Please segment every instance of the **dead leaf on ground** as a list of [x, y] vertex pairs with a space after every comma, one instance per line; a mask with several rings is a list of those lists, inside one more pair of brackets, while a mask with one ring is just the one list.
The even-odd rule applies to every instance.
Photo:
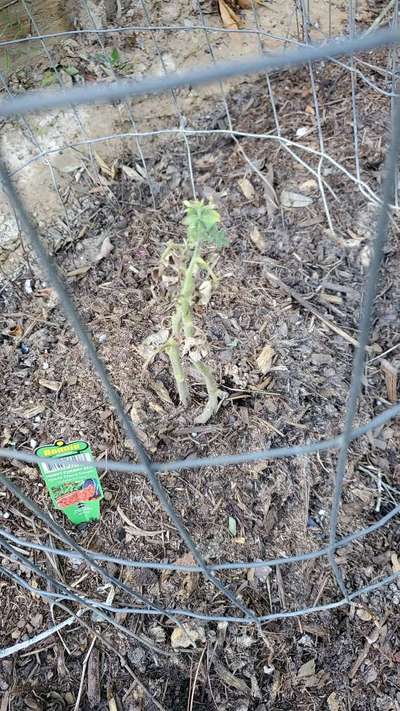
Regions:
[[264, 237], [259, 229], [255, 224], [251, 229], [250, 232], [250, 238], [253, 243], [257, 249], [261, 252], [264, 252], [265, 248], [265, 241]]
[[241, 22], [239, 17], [225, 0], [218, 0], [219, 9], [221, 17], [222, 23], [226, 29], [240, 29], [242, 23]]
[[399, 573], [400, 571], [400, 563], [399, 558], [397, 553], [393, 552], [391, 552], [391, 561], [393, 572], [394, 573]]
[[210, 280], [206, 280], [204, 281], [203, 281], [199, 288], [199, 292], [200, 296], [199, 300], [201, 305], [207, 305], [209, 302], [211, 298], [212, 290], [212, 283]]
[[96, 152], [94, 154], [97, 163], [100, 169], [101, 173], [113, 180], [115, 179], [116, 173], [116, 160], [109, 167], [102, 157]]
[[151, 381], [150, 386], [155, 393], [157, 394], [161, 401], [169, 405], [173, 405], [171, 398], [167, 389], [164, 384], [160, 381]]
[[249, 696], [251, 696], [251, 690], [244, 681], [233, 674], [220, 662], [216, 658], [213, 661], [214, 668], [217, 674], [220, 678], [226, 685], [236, 689]]
[[160, 329], [159, 331], [146, 337], [138, 347], [138, 351], [145, 361], [143, 368], [144, 370], [146, 369], [168, 339], [169, 335], [168, 329]]
[[374, 618], [373, 617], [372, 613], [368, 610], [364, 608], [358, 608], [356, 611], [357, 616], [363, 621], [370, 621]]
[[147, 179], [145, 175], [143, 175], [143, 169], [137, 163], [135, 169], [127, 165], [123, 164], [120, 169], [126, 174], [124, 175], [137, 182], [146, 182]]
[[153, 531], [144, 530], [135, 525], [126, 515], [118, 505], [117, 510], [122, 519], [129, 529], [128, 532], [133, 536], [149, 537], [153, 537], [166, 532], [161, 529]]
[[238, 184], [242, 192], [246, 198], [250, 201], [254, 199], [255, 195], [255, 190], [251, 182], [246, 178], [243, 178], [238, 181]]
[[268, 344], [264, 346], [264, 347], [258, 356], [256, 361], [259, 369], [263, 375], [266, 375], [270, 370], [272, 366], [272, 360], [274, 355], [274, 351], [272, 347]]
[[312, 204], [314, 200], [312, 197], [299, 193], [292, 191], [286, 190], [282, 190], [281, 195], [281, 206], [288, 208], [299, 208], [306, 207]]
[[310, 659], [309, 661], [305, 663], [300, 667], [298, 671], [297, 676], [298, 679], [302, 679], [315, 675], [315, 659]]
[[21, 338], [23, 334], [23, 328], [21, 324], [17, 323], [16, 325], [9, 329], [8, 335], [14, 338]]
[[109, 236], [106, 236], [103, 241], [99, 252], [96, 257], [96, 262], [98, 262], [108, 257], [111, 253], [113, 249], [113, 246], [110, 240]]
[[340, 705], [337, 697], [336, 692], [332, 692], [327, 699], [327, 703], [329, 711], [340, 711]]
[[189, 627], [188, 625], [183, 625], [183, 629], [181, 628], [175, 628], [171, 635], [171, 645], [173, 649], [194, 647], [197, 642], [205, 642], [205, 636], [204, 631], [200, 628], [198, 629]]

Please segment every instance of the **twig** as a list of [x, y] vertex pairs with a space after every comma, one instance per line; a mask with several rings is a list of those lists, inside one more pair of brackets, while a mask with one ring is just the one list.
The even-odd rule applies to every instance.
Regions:
[[87, 623], [78, 617], [79, 612], [76, 614], [71, 611], [67, 606], [59, 602], [54, 603], [69, 614], [73, 614], [78, 623], [82, 626], [92, 635], [100, 641], [112, 654], [116, 654], [118, 657], [122, 666], [134, 680], [154, 706], [161, 711], [168, 711], [161, 703], [156, 700], [151, 692], [148, 688], [135, 673], [128, 664], [122, 654], [117, 649], [115, 645], [114, 646], [98, 631], [94, 629]]
[[203, 658], [205, 652], [207, 648], [207, 645], [205, 645], [200, 656], [200, 657], [196, 670], [194, 678], [190, 696], [188, 702], [187, 711], [193, 711], [194, 696], [198, 677], [200, 668]]
[[337, 325], [323, 317], [314, 306], [309, 303], [304, 297], [287, 285], [277, 276], [270, 272], [265, 272], [266, 277], [274, 284], [280, 288], [294, 300], [298, 302], [302, 307], [310, 312], [324, 324], [328, 328], [343, 338], [349, 343], [355, 347], [358, 347], [358, 341], [351, 336]]
[[382, 481], [382, 476], [380, 472], [378, 472], [377, 481], [377, 499], [375, 507], [375, 512], [379, 513], [381, 508], [382, 498], [382, 488], [383, 490]]
[[76, 702], [74, 707], [74, 711], [78, 711], [79, 709], [80, 701], [82, 694], [85, 675], [88, 662], [91, 653], [96, 640], [96, 636], [94, 636], [91, 643], [82, 665], [82, 670], [79, 688], [77, 697]]
[[364, 36], [368, 35], [379, 27], [391, 9], [394, 7], [396, 0], [390, 0], [388, 4], [383, 8], [381, 12], [378, 16], [366, 31], [365, 30]]
[[0, 13], [9, 7], [10, 7], [16, 4], [20, 0], [9, 0], [9, 2], [4, 5], [0, 7]]
[[[24, 649], [31, 647], [44, 640], [56, 633], [60, 630], [70, 625], [76, 621], [76, 616], [73, 616], [54, 626], [43, 631], [34, 637], [28, 639], [6, 648], [0, 650], [0, 660], [6, 657], [19, 652]], [[80, 615], [88, 611], [87, 609], [85, 610], [81, 610], [76, 614]]]

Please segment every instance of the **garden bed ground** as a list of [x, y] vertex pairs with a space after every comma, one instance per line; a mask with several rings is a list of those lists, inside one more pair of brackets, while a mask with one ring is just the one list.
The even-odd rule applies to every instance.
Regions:
[[[72, 175], [67, 193], [73, 238], [59, 240], [55, 257], [102, 357], [153, 458], [160, 461], [282, 446], [335, 436], [343, 424], [362, 290], [368, 266], [376, 211], [350, 179], [326, 160], [321, 172], [339, 199], [326, 192], [336, 234], [329, 233], [317, 182], [275, 139], [240, 137], [236, 142], [226, 132], [222, 107], [213, 113], [193, 120], [192, 126], [221, 129], [217, 133], [189, 138], [198, 195], [215, 199], [230, 243], [215, 263], [220, 282], [208, 305], [195, 305], [196, 326], [206, 335], [211, 348], [210, 359], [226, 397], [216, 417], [203, 427], [192, 424], [204, 401], [204, 385], [192, 379], [193, 405], [186, 413], [179, 406], [166, 358], [159, 354], [145, 370], [140, 346], [149, 335], [168, 326], [176, 283], [173, 270], [160, 268], [160, 257], [168, 240], [182, 241], [183, 200], [190, 197], [189, 174], [183, 139], [173, 136], [147, 154], [157, 206], [154, 210], [148, 186], [122, 164], [136, 171], [137, 155], [103, 166], [99, 176], [88, 171]], [[317, 708], [388, 711], [400, 708], [398, 673], [400, 646], [398, 631], [400, 587], [395, 583], [336, 610], [265, 624], [264, 639], [250, 626], [196, 623], [196, 649], [171, 649], [172, 623], [166, 618], [118, 618], [122, 625], [153, 640], [167, 655], [148, 651], [109, 627], [87, 618], [167, 709], [304, 709]], [[1, 358], [5, 384], [2, 401], [2, 444], [28, 450], [57, 437], [89, 439], [97, 457], [135, 458], [61, 310], [28, 253], [26, 267], [14, 283], [4, 282], [1, 294], [3, 314]], [[330, 451], [313, 457], [226, 468], [209, 468], [162, 475], [163, 484], [208, 563], [263, 559], [314, 550], [327, 544], [336, 455]], [[52, 513], [85, 548], [145, 561], [176, 561], [188, 553], [143, 476], [107, 473], [101, 478], [106, 493], [100, 522], [77, 534], [56, 513]], [[0, 662], [4, 709], [73, 708], [78, 696], [83, 662], [92, 640], [91, 631], [78, 625], [32, 650]], [[393, 422], [352, 444], [338, 529], [341, 536], [372, 523], [399, 504], [398, 424]], [[280, 568], [259, 578], [252, 570], [220, 576], [258, 615], [334, 602], [340, 595], [325, 559]], [[357, 423], [364, 422], [390, 405], [380, 355], [398, 366], [399, 245], [395, 222], [384, 259]], [[183, 607], [215, 615], [236, 614], [200, 576], [150, 572], [107, 564], [110, 572], [164, 606]], [[84, 684], [80, 708], [147, 709], [152, 707], [117, 656], [97, 638]], [[327, 152], [354, 173], [349, 76], [339, 65], [317, 68], [317, 86]], [[396, 518], [384, 528], [340, 552], [337, 561], [351, 591], [399, 570]], [[388, 116], [388, 101], [359, 81], [358, 102], [363, 180], [379, 193], [386, 140], [381, 116]], [[302, 139], [305, 146], [319, 150], [307, 69], [273, 78], [283, 135], [294, 140], [299, 129], [311, 129]], [[4, 577], [0, 580], [3, 612], [1, 644], [6, 647], [52, 624], [49, 605]], [[266, 135], [274, 126], [262, 78], [227, 98], [237, 129]], [[108, 591], [96, 573], [65, 559], [54, 562], [38, 551], [30, 558], [57, 578], [104, 601]], [[4, 491], [0, 503], [4, 523], [15, 535], [44, 542], [50, 538], [44, 527]], [[46, 510], [49, 500], [36, 468], [12, 462], [4, 471]], [[2, 555], [2, 563], [40, 589], [47, 583]], [[266, 344], [273, 348], [272, 368], [263, 375], [256, 359]], [[307, 198], [305, 207], [287, 207], [288, 191]], [[107, 237], [114, 248], [106, 257], [97, 259]], [[143, 531], [134, 536], [121, 512]], [[243, 150], [260, 173], [252, 173], [243, 158]], [[236, 536], [228, 531], [229, 516], [236, 521]], [[118, 590], [114, 605], [130, 601]], [[275, 195], [267, 189], [260, 175], [272, 182]], [[57, 621], [66, 613], [54, 608]]]

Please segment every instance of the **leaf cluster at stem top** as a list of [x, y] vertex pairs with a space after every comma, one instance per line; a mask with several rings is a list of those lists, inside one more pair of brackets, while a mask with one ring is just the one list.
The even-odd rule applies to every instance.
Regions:
[[207, 205], [201, 200], [184, 201], [186, 216], [183, 221], [187, 228], [187, 237], [188, 245], [194, 249], [197, 245], [201, 247], [204, 242], [213, 245], [218, 249], [220, 249], [229, 243], [226, 234], [220, 229], [218, 225], [221, 219], [219, 213], [211, 202]]

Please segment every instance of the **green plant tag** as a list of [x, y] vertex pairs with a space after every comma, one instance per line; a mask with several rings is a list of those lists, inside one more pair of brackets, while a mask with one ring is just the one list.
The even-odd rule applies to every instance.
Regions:
[[38, 464], [40, 472], [45, 482], [53, 504], [55, 508], [61, 510], [73, 524], [77, 525], [100, 519], [100, 501], [103, 497], [103, 493], [100, 480], [95, 466], [84, 466], [94, 461], [92, 452], [88, 443], [81, 440], [73, 441], [68, 443], [61, 439], [57, 439], [54, 444], [42, 445], [34, 451], [37, 456], [48, 458], [48, 461]]

